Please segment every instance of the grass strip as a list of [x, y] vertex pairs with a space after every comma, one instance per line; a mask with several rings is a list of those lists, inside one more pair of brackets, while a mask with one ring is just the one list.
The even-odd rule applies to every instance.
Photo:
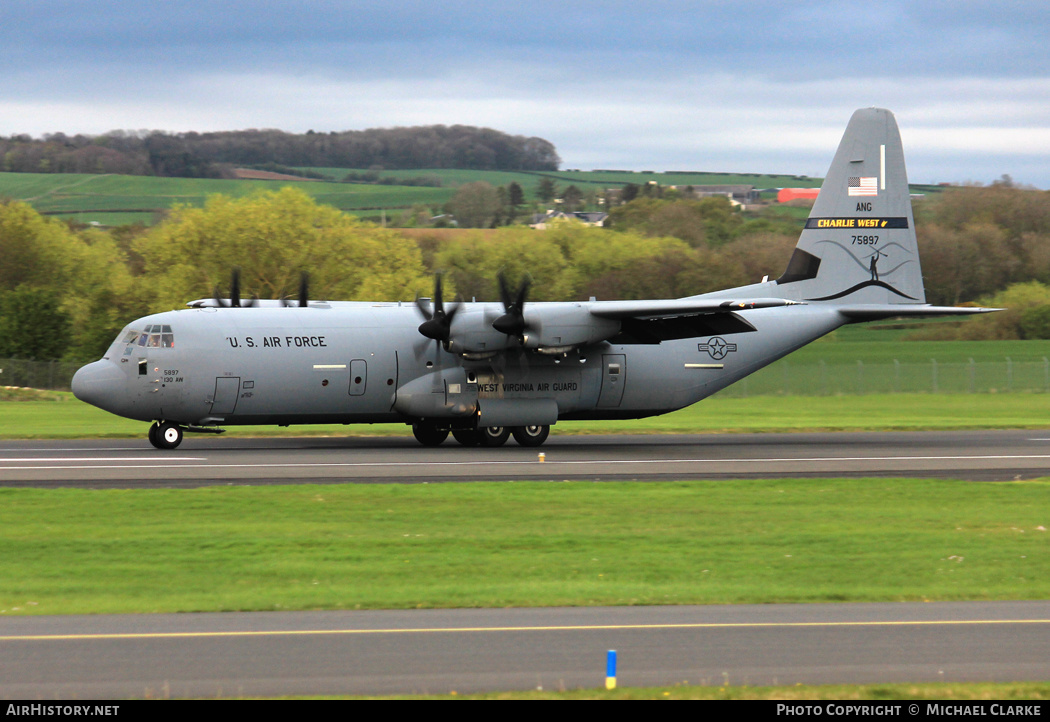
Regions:
[[[774, 687], [677, 685], [669, 687], [619, 687], [615, 689], [535, 690], [462, 695], [455, 692], [448, 695], [414, 696], [395, 697], [399, 699], [446, 699], [451, 698], [497, 700], [519, 699], [532, 700], [558, 699], [577, 700], [763, 700], [786, 701], [829, 701], [838, 703], [859, 700], [877, 701], [904, 700], [925, 701], [1011, 701], [1050, 699], [1050, 682], [1018, 682], [1014, 683], [914, 683], [851, 685], [798, 685]], [[837, 705], [830, 710], [824, 709], [827, 714], [846, 715]], [[924, 704], [920, 711], [930, 714]]]
[[914, 479], [792, 480], [633, 483], [541, 482], [244, 487], [162, 490], [0, 489], [0, 614], [27, 614], [332, 609], [1007, 599], [1045, 599], [1050, 593], [1048, 480], [996, 484]]
[[[634, 420], [560, 422], [553, 430], [554, 434], [642, 434], [740, 432], [855, 431], [1047, 428], [1050, 395], [1017, 393], [1013, 394], [883, 394], [821, 397], [761, 396], [746, 398], [712, 397], [685, 409], [665, 415]], [[145, 438], [148, 424], [121, 418], [81, 402], [64, 392], [39, 392], [47, 395], [42, 401], [33, 392], [20, 395], [26, 400], [4, 400], [0, 396], [0, 439], [97, 438]], [[410, 435], [410, 428], [403, 424], [324, 425], [227, 427], [229, 436], [339, 436]]]

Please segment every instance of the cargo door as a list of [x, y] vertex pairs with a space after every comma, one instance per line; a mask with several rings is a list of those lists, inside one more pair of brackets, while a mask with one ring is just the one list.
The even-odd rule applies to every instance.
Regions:
[[240, 377], [220, 377], [216, 379], [215, 391], [212, 402], [211, 415], [222, 416], [228, 415], [233, 413], [236, 407], [240, 386]]

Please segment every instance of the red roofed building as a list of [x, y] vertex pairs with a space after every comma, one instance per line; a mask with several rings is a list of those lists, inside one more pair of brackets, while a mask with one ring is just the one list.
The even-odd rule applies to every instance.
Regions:
[[819, 188], [783, 188], [778, 191], [777, 201], [780, 203], [786, 203], [795, 200], [815, 200], [819, 193]]

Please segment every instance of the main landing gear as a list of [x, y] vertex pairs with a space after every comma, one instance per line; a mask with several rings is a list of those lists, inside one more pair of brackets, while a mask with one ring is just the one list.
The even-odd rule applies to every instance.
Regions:
[[183, 429], [178, 425], [171, 422], [163, 422], [157, 421], [149, 427], [148, 438], [152, 445], [159, 449], [174, 449], [180, 445], [183, 439]]
[[[476, 429], [455, 429], [450, 432], [458, 443], [464, 446], [498, 447], [504, 445], [512, 435], [519, 445], [527, 447], [535, 447], [544, 443], [550, 434], [550, 425], [537, 425], [518, 427], [483, 427]], [[442, 444], [450, 433], [448, 429], [439, 429], [436, 425], [422, 423], [413, 425], [413, 434], [418, 441], [425, 446], [433, 447]]]

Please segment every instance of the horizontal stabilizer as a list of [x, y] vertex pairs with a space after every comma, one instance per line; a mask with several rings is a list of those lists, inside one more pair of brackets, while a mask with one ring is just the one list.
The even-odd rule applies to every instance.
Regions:
[[839, 307], [836, 310], [851, 321], [857, 322], [878, 320], [896, 317], [917, 317], [960, 316], [980, 314], [1003, 310], [995, 308], [936, 306], [925, 304], [904, 305], [888, 304], [859, 304], [861, 305]]

